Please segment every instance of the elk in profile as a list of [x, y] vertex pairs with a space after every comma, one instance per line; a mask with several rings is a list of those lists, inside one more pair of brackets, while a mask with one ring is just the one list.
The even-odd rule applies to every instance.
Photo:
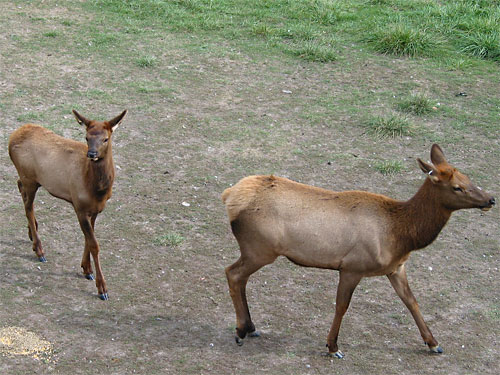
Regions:
[[440, 147], [436, 144], [431, 147], [431, 165], [418, 158], [418, 164], [427, 177], [418, 192], [408, 201], [398, 201], [382, 195], [359, 191], [334, 192], [302, 184], [283, 178], [271, 176], [252, 176], [244, 178], [235, 185], [223, 192], [222, 199], [226, 206], [233, 233], [239, 244], [241, 257], [225, 270], [236, 314], [236, 342], [240, 345], [247, 334], [253, 336], [258, 335], [250, 316], [246, 298], [246, 286], [249, 276], [265, 265], [272, 263], [281, 254], [298, 265], [338, 270], [339, 276], [334, 319], [327, 340], [328, 353], [341, 359], [344, 355], [338, 348], [337, 342], [341, 321], [348, 308], [354, 290], [363, 277], [386, 275], [397, 293], [412, 314], [424, 341], [433, 353], [442, 353], [441, 348], [424, 321], [416, 300], [409, 287], [404, 264], [413, 250], [421, 249], [433, 242], [455, 210], [470, 208], [489, 209], [496, 203], [494, 198], [474, 185], [469, 178], [448, 164]]
[[47, 262], [37, 230], [38, 224], [35, 218], [33, 204], [38, 187], [42, 186], [52, 195], [73, 204], [81, 229], [85, 237], [85, 246], [81, 264], [85, 277], [90, 280], [94, 280], [90, 256], [92, 255], [96, 271], [95, 279], [99, 296], [103, 301], [108, 299], [107, 287], [101, 268], [99, 258], [99, 245], [94, 234], [94, 226], [97, 215], [102, 211], [111, 195], [115, 172], [113, 163], [111, 141], [112, 133], [123, 120], [127, 112], [126, 110], [112, 120], [103, 122], [90, 120], [73, 110], [74, 115], [78, 123], [86, 126], [86, 144], [62, 137], [38, 125], [26, 124], [13, 132], [9, 140], [9, 154], [19, 174], [18, 187], [22, 197], [28, 222], [28, 235], [33, 244], [33, 249], [41, 262]]

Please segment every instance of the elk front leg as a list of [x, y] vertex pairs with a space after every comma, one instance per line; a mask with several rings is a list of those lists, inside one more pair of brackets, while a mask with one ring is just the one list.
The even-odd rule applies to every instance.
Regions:
[[[84, 252], [82, 257], [81, 266], [82, 267], [85, 278], [89, 280], [95, 280], [95, 278], [93, 274], [92, 267], [90, 259], [90, 254], [89, 247], [85, 246]], [[95, 226], [95, 222], [97, 215], [98, 214], [95, 214], [91, 216], [91, 222], [92, 230], [94, 230]]]
[[[91, 271], [90, 260], [87, 254], [91, 254], [94, 261], [94, 265], [96, 270], [96, 286], [98, 290], [99, 297], [103, 300], [108, 300], [109, 298], [107, 291], [106, 283], [100, 266], [99, 255], [99, 245], [95, 237], [93, 227], [93, 222], [95, 221], [95, 217], [85, 214], [78, 214], [78, 219], [83, 233], [85, 237], [85, 245], [84, 254], [82, 260], [82, 266], [85, 272]], [[88, 259], [88, 266], [86, 262]]]
[[420, 311], [417, 301], [409, 287], [405, 268], [404, 264], [399, 266], [397, 270], [394, 273], [387, 275], [393, 287], [398, 295], [410, 311], [417, 325], [421, 335], [424, 341], [428, 346], [432, 353], [443, 353], [442, 349], [438, 344], [424, 320]]
[[344, 357], [344, 355], [338, 348], [337, 342], [342, 319], [349, 306], [352, 295], [355, 289], [362, 277], [358, 275], [340, 271], [338, 288], [336, 298], [336, 306], [334, 320], [329, 333], [327, 342], [327, 346], [329, 350], [329, 354], [340, 359]]
[[27, 181], [23, 183], [19, 178], [18, 183], [18, 188], [21, 194], [23, 201], [25, 209], [26, 216], [28, 221], [28, 235], [33, 244], [33, 250], [36, 254], [40, 262], [46, 262], [40, 239], [37, 232], [38, 224], [35, 217], [34, 210], [34, 202], [35, 196], [39, 186], [37, 183], [31, 183]]

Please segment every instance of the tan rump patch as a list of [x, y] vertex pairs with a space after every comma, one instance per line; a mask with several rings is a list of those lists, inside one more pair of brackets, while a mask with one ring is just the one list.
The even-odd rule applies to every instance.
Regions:
[[10, 356], [22, 355], [31, 357], [38, 360], [52, 361], [53, 347], [51, 343], [38, 337], [36, 334], [20, 327], [6, 327], [4, 328], [0, 328], [0, 354]]

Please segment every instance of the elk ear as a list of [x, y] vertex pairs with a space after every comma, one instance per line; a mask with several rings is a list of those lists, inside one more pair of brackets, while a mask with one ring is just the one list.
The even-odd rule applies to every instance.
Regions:
[[430, 164], [427, 163], [423, 161], [419, 158], [417, 158], [417, 161], [422, 171], [428, 175], [432, 182], [437, 183], [439, 180], [438, 173], [434, 167]]
[[447, 164], [447, 162], [443, 152], [439, 145], [435, 144], [433, 144], [431, 150], [431, 160], [433, 164], [437, 166], [441, 164]]
[[121, 114], [112, 119], [113, 120], [108, 121], [111, 131], [114, 131], [122, 121], [127, 113], [127, 110], [124, 110]]
[[83, 116], [79, 114], [76, 110], [73, 109], [72, 111], [77, 121], [80, 125], [84, 125], [88, 127], [90, 125], [91, 121], [87, 119]]

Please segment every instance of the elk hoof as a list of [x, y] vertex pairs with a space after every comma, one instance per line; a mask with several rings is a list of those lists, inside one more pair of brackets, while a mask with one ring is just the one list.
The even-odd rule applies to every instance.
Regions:
[[343, 359], [345, 356], [345, 354], [339, 350], [338, 351], [332, 354], [335, 357], [339, 359]]
[[108, 293], [102, 293], [104, 294], [99, 294], [99, 298], [104, 301], [106, 300], [110, 300], [109, 299]]
[[438, 345], [437, 346], [429, 347], [431, 353], [435, 354], [439, 354], [443, 353], [443, 349]]
[[85, 278], [92, 281], [95, 280], [94, 276], [91, 272], [90, 274], [85, 274]]
[[235, 341], [238, 346], [242, 346], [243, 344], [243, 339], [239, 338], [241, 337], [235, 336]]
[[345, 354], [339, 350], [335, 352], [330, 352], [329, 351], [328, 356], [333, 357], [339, 359], [343, 359], [345, 356]]
[[46, 259], [45, 256], [40, 256], [39, 259], [39, 261], [44, 263], [48, 261]]
[[261, 332], [256, 330], [247, 334], [249, 335], [247, 336], [252, 337], [259, 337], [261, 336]]

